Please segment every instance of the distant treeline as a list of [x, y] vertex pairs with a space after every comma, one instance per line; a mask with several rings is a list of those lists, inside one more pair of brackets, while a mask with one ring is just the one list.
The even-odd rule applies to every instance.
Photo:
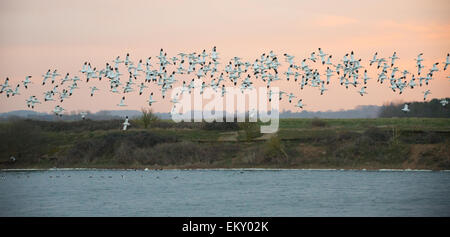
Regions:
[[280, 114], [280, 118], [377, 118], [380, 110], [380, 106], [372, 105], [365, 105], [363, 106], [358, 106], [354, 109], [349, 110], [331, 111], [319, 111], [315, 112], [306, 110], [303, 110], [300, 112], [284, 111]]
[[[82, 119], [80, 113], [81, 111], [72, 111], [68, 113], [64, 113], [63, 117], [56, 116], [52, 113], [46, 113], [38, 112], [30, 110], [18, 110], [0, 114], [0, 121], [5, 121], [18, 119], [23, 118], [35, 120], [54, 121], [74, 121]], [[108, 111], [105, 110], [94, 113], [89, 112], [91, 111], [83, 111], [87, 113], [86, 118], [93, 120], [111, 120], [122, 119], [126, 116], [129, 116], [130, 118], [135, 117], [142, 115], [141, 111], [131, 110], [126, 110]]]
[[[450, 105], [443, 106], [440, 102], [443, 99], [434, 99], [427, 102], [412, 102], [408, 103], [410, 111], [406, 113], [401, 110], [404, 107], [405, 103], [392, 103], [382, 106], [379, 113], [379, 117], [385, 118], [392, 117], [417, 117], [440, 118], [450, 118]], [[449, 97], [445, 99], [450, 100]]]
[[[295, 111], [286, 111], [280, 112], [280, 118], [377, 118], [381, 106], [369, 105], [371, 106], [358, 106], [354, 109], [337, 111], [321, 111], [315, 112], [304, 110], [299, 112]], [[81, 120], [80, 111], [72, 111], [68, 113], [64, 113], [63, 117], [58, 117], [50, 113], [41, 113], [30, 110], [20, 110], [4, 113], [0, 113], [0, 121], [5, 121], [23, 118], [35, 120], [56, 121], [72, 121]], [[130, 118], [136, 118], [141, 116], [143, 112], [136, 110], [115, 110], [111, 111], [101, 111], [94, 113], [87, 111], [86, 119], [97, 120], [117, 120], [124, 119], [126, 115]], [[171, 119], [171, 115], [168, 113], [159, 113], [155, 112], [154, 114], [161, 119]], [[222, 111], [224, 115], [228, 113]]]
[[[402, 117], [418, 117], [441, 118], [450, 118], [450, 105], [444, 106], [440, 104], [441, 99], [434, 99], [428, 102], [410, 102], [409, 105], [410, 112], [405, 113], [401, 110], [405, 103], [401, 103], [397, 102], [386, 104], [382, 106], [372, 105], [357, 106], [356, 108], [350, 110], [330, 111], [318, 111], [316, 112], [304, 110], [300, 111], [284, 111], [280, 112], [280, 118], [331, 118], [335, 119], [342, 118], [349, 119], [353, 118]], [[66, 113], [61, 118], [50, 113], [41, 113], [30, 110], [19, 110], [5, 113], [0, 113], [0, 121], [16, 120], [25, 118], [26, 119], [52, 121], [74, 121], [81, 120], [80, 111], [73, 111]], [[123, 120], [127, 116], [130, 118], [139, 118], [143, 112], [136, 110], [118, 110], [104, 111], [106, 110], [93, 113], [87, 111], [86, 119], [95, 120]], [[154, 113], [159, 119], [171, 119], [170, 113], [158, 113]], [[226, 112], [221, 113], [226, 114]]]

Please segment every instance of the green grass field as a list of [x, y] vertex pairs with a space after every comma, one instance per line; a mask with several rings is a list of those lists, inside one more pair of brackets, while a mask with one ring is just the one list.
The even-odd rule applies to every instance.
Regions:
[[[341, 128], [346, 129], [364, 129], [371, 126], [384, 127], [394, 127], [402, 129], [410, 129], [414, 130], [418, 129], [437, 130], [450, 130], [450, 119], [444, 118], [378, 118], [374, 119], [319, 119], [325, 123], [327, 127], [339, 129]], [[313, 119], [280, 119], [280, 126], [281, 130], [286, 129], [292, 129], [311, 128]]]

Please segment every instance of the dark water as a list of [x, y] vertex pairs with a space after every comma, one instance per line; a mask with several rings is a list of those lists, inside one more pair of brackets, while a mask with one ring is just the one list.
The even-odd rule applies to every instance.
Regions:
[[158, 171], [90, 170], [63, 171], [52, 171], [0, 172], [0, 216], [450, 216], [450, 172], [404, 172], [313, 170], [169, 170]]

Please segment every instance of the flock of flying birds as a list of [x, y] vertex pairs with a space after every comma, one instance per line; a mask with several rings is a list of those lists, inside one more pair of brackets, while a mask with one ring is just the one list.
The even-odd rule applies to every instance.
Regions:
[[[326, 53], [319, 47], [317, 52], [312, 52], [309, 57], [301, 60], [298, 65], [294, 62], [295, 56], [283, 54], [283, 58], [288, 65], [287, 69], [283, 72], [279, 71], [281, 63], [278, 56], [271, 51], [263, 54], [252, 63], [234, 56], [223, 69], [219, 70], [219, 55], [214, 46], [211, 52], [204, 50], [200, 53], [179, 53], [178, 56], [168, 57], [166, 52], [162, 48], [157, 57], [157, 63], [153, 66], [151, 61], [152, 57], [148, 57], [145, 62], [141, 59], [136, 63], [131, 60], [128, 53], [123, 60], [118, 56], [99, 70], [89, 62], [85, 62], [80, 70], [82, 78], [77, 75], [72, 76], [67, 72], [64, 77], [55, 70], [50, 69], [44, 74], [42, 83], [32, 82], [32, 76], [26, 76], [22, 84], [26, 90], [30, 84], [40, 84], [44, 87], [49, 79], [54, 88], [44, 93], [43, 102], [58, 101], [62, 104], [65, 100], [70, 98], [84, 80], [86, 85], [93, 80], [101, 81], [103, 77], [109, 85], [101, 89], [90, 85], [90, 97], [94, 96], [97, 90], [107, 90], [112, 93], [123, 94], [117, 106], [126, 106], [125, 102], [126, 94], [138, 91], [139, 95], [148, 94], [147, 102], [149, 106], [157, 102], [153, 97], [153, 90], [161, 90], [162, 100], [177, 81], [176, 75], [190, 75], [194, 78], [190, 81], [182, 81], [182, 90], [170, 100], [174, 109], [181, 95], [186, 92], [190, 93], [196, 86], [193, 79], [197, 78], [202, 81], [200, 93], [207, 87], [221, 91], [222, 97], [227, 93], [225, 85], [227, 83], [240, 88], [241, 91], [254, 89], [254, 83], [259, 80], [270, 88], [272, 83], [280, 80], [295, 81], [301, 91], [307, 86], [319, 89], [321, 96], [328, 90], [326, 86], [334, 79], [347, 89], [351, 86], [355, 88], [360, 87], [357, 91], [362, 97], [366, 94], [367, 82], [370, 78], [361, 63], [361, 58], [357, 59], [353, 51], [347, 54], [337, 63], [332, 63], [332, 55]], [[381, 84], [387, 80], [392, 91], [401, 94], [408, 88], [413, 89], [428, 83], [433, 79], [433, 74], [439, 70], [437, 61], [426, 73], [422, 61], [424, 61], [422, 52], [415, 58], [417, 73], [410, 72], [406, 70], [401, 71], [395, 64], [398, 57], [395, 51], [392, 56], [385, 58], [379, 57], [377, 52], [369, 62], [369, 67], [375, 67], [378, 71], [377, 81]], [[9, 98], [19, 95], [19, 91], [21, 84], [17, 84], [13, 90], [9, 83], [8, 77], [1, 86], [0, 93]], [[26, 101], [27, 106], [32, 109], [41, 102], [36, 95], [31, 95]], [[280, 90], [277, 98], [281, 101], [285, 93], [290, 104], [297, 95]], [[52, 112], [58, 116], [62, 116], [64, 109], [61, 105], [57, 105]], [[128, 77], [126, 81], [121, 78], [124, 74], [118, 70], [122, 64], [128, 72]], [[324, 74], [319, 73], [318, 69], [314, 68], [315, 63], [327, 68]], [[450, 64], [450, 54], [447, 54], [443, 68], [444, 72]], [[295, 106], [301, 109], [304, 105], [302, 99], [298, 99]], [[431, 94], [430, 90], [424, 90], [424, 101]], [[270, 89], [268, 93], [270, 101], [275, 93]], [[408, 104], [404, 104], [402, 111], [409, 112]], [[439, 102], [445, 107], [449, 102], [444, 99]], [[82, 112], [81, 117], [85, 118], [87, 113]], [[61, 91], [57, 88], [66, 86]]]

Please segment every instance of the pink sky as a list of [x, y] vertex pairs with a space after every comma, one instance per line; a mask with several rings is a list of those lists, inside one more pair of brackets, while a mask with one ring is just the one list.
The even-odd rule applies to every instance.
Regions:
[[[426, 72], [434, 62], [440, 62], [440, 72], [436, 73], [429, 86], [406, 91], [401, 95], [392, 92], [386, 83], [380, 85], [374, 80], [370, 81], [367, 90], [368, 94], [362, 97], [357, 93], [359, 87], [346, 89], [338, 85], [336, 76], [323, 97], [316, 88], [307, 87], [301, 92], [297, 84], [284, 82], [273, 83], [283, 90], [297, 94], [308, 106], [304, 109], [312, 111], [350, 109], [360, 105], [379, 105], [391, 101], [423, 100], [423, 90], [430, 89], [432, 93], [429, 98], [449, 97], [450, 69], [442, 72], [442, 63], [450, 49], [450, 1], [359, 1], [271, 1], [265, 0], [243, 1], [114, 1], [2, 0], [0, 4], [0, 84], [8, 76], [14, 86], [28, 75], [32, 75], [35, 82], [28, 91], [21, 88], [21, 95], [7, 100], [5, 94], [0, 95], [0, 112], [27, 109], [25, 99], [34, 94], [43, 100], [43, 92], [51, 89], [52, 85], [40, 86], [43, 74], [49, 69], [57, 69], [63, 76], [66, 72], [84, 78], [79, 71], [84, 61], [90, 61], [93, 66], [102, 67], [119, 55], [123, 58], [128, 51], [134, 61], [157, 55], [163, 47], [170, 57], [180, 52], [200, 52], [216, 45], [223, 65], [236, 55], [251, 63], [263, 53], [272, 50], [279, 55], [280, 62], [284, 63], [283, 53], [294, 55], [297, 64], [319, 47], [332, 54], [335, 62], [353, 49], [357, 57], [362, 59], [363, 67], [367, 65], [374, 52], [387, 59], [395, 50], [400, 58], [396, 66], [416, 73], [414, 57], [419, 53], [424, 52]], [[61, 105], [67, 110], [88, 110], [92, 111], [116, 109], [122, 95], [113, 95], [106, 90], [107, 81], [103, 81], [96, 86], [104, 88], [93, 98], [89, 97], [88, 85], [81, 84], [85, 89], [81, 89]], [[155, 99], [160, 100], [158, 88], [153, 87], [140, 97], [136, 93], [127, 96], [128, 109], [139, 109], [146, 106], [149, 91], [155, 92]], [[170, 109], [170, 104], [167, 100], [153, 105], [155, 111], [167, 113]], [[36, 111], [49, 112], [59, 103], [49, 102], [37, 106]], [[284, 99], [279, 106], [283, 109], [299, 111]], [[377, 70], [373, 67], [368, 70], [372, 78], [376, 77]]]

